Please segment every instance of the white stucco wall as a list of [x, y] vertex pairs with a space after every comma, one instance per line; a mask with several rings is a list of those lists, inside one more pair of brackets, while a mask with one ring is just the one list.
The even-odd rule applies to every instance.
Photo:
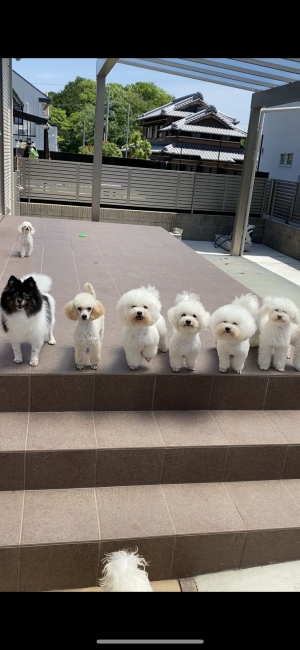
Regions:
[[[263, 129], [263, 149], [260, 160], [259, 171], [269, 172], [269, 178], [296, 182], [300, 181], [300, 110], [298, 111], [289, 111], [277, 113], [266, 113]], [[284, 167], [280, 166], [280, 155], [283, 153], [294, 153], [292, 167]], [[284, 105], [286, 106], [300, 106], [300, 101], [294, 103]]]
[[[43, 104], [39, 100], [39, 98], [46, 98], [44, 93], [36, 88], [14, 71], [12, 71], [12, 80], [13, 88], [24, 103], [24, 112], [43, 117]], [[44, 150], [44, 128], [40, 125], [32, 125], [36, 130], [36, 136], [32, 137], [32, 139], [35, 143], [36, 148], [39, 150]], [[58, 151], [57, 142], [57, 127], [50, 127], [49, 132], [49, 151]], [[15, 146], [19, 136], [15, 135], [13, 136], [14, 148]], [[21, 135], [20, 136], [23, 140], [27, 139]]]

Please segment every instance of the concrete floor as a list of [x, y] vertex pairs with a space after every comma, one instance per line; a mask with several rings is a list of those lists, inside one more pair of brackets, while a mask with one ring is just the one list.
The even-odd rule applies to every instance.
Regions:
[[271, 294], [283, 295], [291, 299], [300, 307], [300, 294], [299, 290], [300, 282], [300, 261], [291, 258], [261, 244], [253, 244], [250, 250], [241, 257], [232, 257], [221, 248], [214, 248], [214, 242], [183, 241], [184, 245], [185, 244], [225, 273], [245, 286], [248, 290], [256, 293], [261, 297]]
[[195, 580], [198, 592], [300, 592], [300, 561], [290, 562], [246, 569], [223, 572], [196, 576]]

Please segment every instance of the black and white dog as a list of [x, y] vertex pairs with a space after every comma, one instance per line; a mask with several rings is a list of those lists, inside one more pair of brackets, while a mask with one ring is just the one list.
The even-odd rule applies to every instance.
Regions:
[[30, 365], [34, 366], [38, 365], [38, 356], [44, 342], [45, 336], [49, 337], [48, 343], [53, 346], [56, 342], [53, 335], [53, 329], [55, 321], [55, 301], [49, 293], [52, 282], [51, 278], [45, 275], [32, 274], [19, 279], [12, 275], [2, 293], [1, 298], [1, 318], [2, 326], [13, 348], [15, 364], [23, 361], [21, 350], [21, 343], [30, 343], [32, 347]]

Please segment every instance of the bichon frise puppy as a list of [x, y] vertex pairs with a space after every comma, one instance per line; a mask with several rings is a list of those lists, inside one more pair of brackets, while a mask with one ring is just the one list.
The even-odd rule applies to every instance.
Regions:
[[[68, 319], [78, 321], [74, 334], [75, 354], [75, 363], [78, 370], [82, 370], [84, 361], [90, 364], [92, 369], [96, 371], [100, 358], [104, 331], [105, 309], [100, 301], [96, 299], [95, 291], [93, 287], [89, 282], [84, 285], [85, 292], [77, 294], [73, 300], [68, 303], [64, 308], [64, 312]], [[88, 357], [87, 350], [89, 350], [89, 360]]]
[[[256, 330], [256, 325], [254, 317], [246, 307], [238, 303], [223, 306], [216, 310], [212, 315], [209, 324], [213, 334], [217, 340], [217, 349], [219, 360], [219, 368], [220, 372], [225, 372], [229, 368], [232, 360], [232, 368], [239, 374], [241, 374], [246, 359], [248, 355], [250, 345], [249, 340], [254, 334]], [[239, 301], [239, 299], [234, 300]]]
[[98, 581], [100, 587], [103, 587], [105, 592], [154, 592], [149, 581], [147, 572], [145, 570], [147, 563], [144, 558], [138, 555], [138, 549], [131, 551], [123, 550], [114, 552], [107, 554], [103, 561], [107, 563], [103, 571], [103, 578]]
[[180, 368], [184, 366], [184, 360], [188, 369], [193, 371], [201, 348], [201, 343], [199, 335], [200, 330], [205, 329], [209, 323], [210, 314], [206, 312], [197, 294], [186, 292], [177, 295], [174, 306], [168, 310], [168, 318], [174, 329], [173, 335], [170, 341], [169, 346], [170, 363], [171, 367], [174, 372], [179, 372]]
[[18, 227], [18, 231], [21, 235], [20, 246], [20, 254], [22, 258], [26, 256], [30, 257], [33, 249], [33, 235], [35, 234], [35, 230], [29, 221], [25, 221]]
[[272, 296], [268, 296], [263, 299], [263, 304], [259, 312], [259, 341], [258, 364], [261, 370], [269, 370], [273, 358], [273, 365], [276, 370], [282, 373], [285, 369], [286, 358], [289, 354], [292, 330], [292, 324], [298, 324], [300, 319], [299, 311], [295, 304], [291, 300], [284, 297]]
[[[298, 371], [300, 371], [300, 326], [292, 324], [291, 328], [292, 328], [290, 344], [290, 346], [294, 346], [293, 363], [294, 368]], [[290, 347], [289, 349], [287, 357], [288, 358], [290, 358]]]
[[258, 315], [260, 307], [258, 297], [254, 294], [249, 293], [247, 294], [243, 294], [239, 297], [236, 297], [232, 302], [232, 304], [240, 305], [246, 308], [253, 315], [256, 325], [256, 332], [251, 336], [249, 341], [250, 343], [250, 347], [259, 347], [259, 340], [258, 319]]
[[121, 321], [125, 326], [122, 335], [122, 341], [128, 365], [131, 370], [137, 369], [141, 362], [143, 357], [149, 362], [156, 356], [158, 349], [165, 353], [167, 346], [167, 330], [165, 321], [160, 312], [162, 306], [159, 299], [159, 291], [154, 287], [149, 285], [147, 288], [143, 287], [129, 291], [122, 296], [118, 302], [116, 307]]

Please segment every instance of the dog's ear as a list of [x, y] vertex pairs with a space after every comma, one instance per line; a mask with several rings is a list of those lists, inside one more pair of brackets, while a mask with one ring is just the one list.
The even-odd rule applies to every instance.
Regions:
[[22, 224], [18, 227], [18, 231], [21, 235], [23, 232], [24, 225]]
[[291, 321], [291, 322], [295, 324], [299, 324], [299, 316], [300, 316], [298, 308], [295, 305], [294, 308], [291, 310], [289, 310]]
[[65, 305], [64, 310], [64, 312], [67, 318], [71, 320], [78, 320], [78, 314], [77, 310], [74, 305], [74, 301], [73, 300], [71, 301]]
[[35, 230], [33, 226], [31, 226], [30, 231], [31, 235], [33, 236], [35, 234]]
[[105, 314], [105, 309], [101, 302], [97, 300], [96, 299], [95, 304], [91, 313], [90, 320], [95, 320], [101, 317], [101, 316]]
[[167, 313], [168, 319], [172, 326], [174, 327], [176, 323], [176, 309], [177, 308], [173, 307], [169, 309]]
[[201, 313], [201, 319], [203, 327], [203, 329], [209, 327], [210, 320], [211, 316], [209, 312], [204, 311], [202, 315]]
[[258, 311], [259, 316], [264, 316], [268, 313], [270, 309], [270, 305], [267, 303], [260, 308], [259, 313]]
[[7, 283], [7, 286], [14, 284], [19, 281], [15, 276], [11, 275]]

